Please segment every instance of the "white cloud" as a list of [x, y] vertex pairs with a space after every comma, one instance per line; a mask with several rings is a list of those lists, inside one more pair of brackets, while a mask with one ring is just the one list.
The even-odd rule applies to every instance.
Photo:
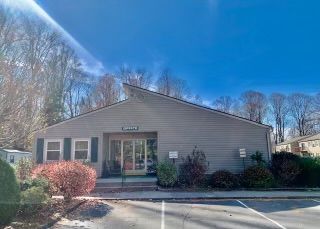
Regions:
[[87, 50], [71, 35], [63, 28], [49, 15], [33, 0], [0, 0], [0, 4], [4, 4], [14, 10], [19, 10], [23, 12], [34, 14], [41, 18], [55, 29], [61, 33], [64, 38], [66, 42], [68, 42], [71, 47], [74, 48], [81, 61], [83, 65], [84, 70], [92, 74], [96, 75], [100, 75], [105, 73], [105, 68], [102, 62], [98, 60]]
[[203, 100], [202, 102], [204, 106], [211, 107], [212, 107], [212, 101], [208, 100]]

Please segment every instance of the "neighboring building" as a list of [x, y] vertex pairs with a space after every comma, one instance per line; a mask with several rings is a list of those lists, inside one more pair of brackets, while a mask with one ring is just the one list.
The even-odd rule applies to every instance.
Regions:
[[18, 162], [19, 160], [23, 158], [32, 158], [32, 154], [31, 152], [27, 152], [18, 150], [10, 149], [0, 149], [0, 158], [7, 161], [8, 163], [13, 164], [19, 163]]
[[243, 162], [238, 149], [245, 149], [247, 156], [245, 162], [251, 164], [250, 155], [258, 150], [263, 153], [264, 160], [269, 161], [271, 155], [270, 126], [265, 125], [222, 112], [130, 85], [124, 83], [124, 88], [128, 98], [118, 103], [81, 115], [37, 131], [34, 140], [33, 155], [38, 163], [60, 160], [89, 160], [95, 168], [99, 177], [106, 176], [119, 175], [123, 169], [126, 174], [137, 175], [144, 175], [151, 171], [157, 161], [169, 160], [169, 154], [178, 157], [174, 162], [178, 165], [182, 162], [182, 158], [190, 154], [195, 146], [205, 152], [209, 167], [208, 173], [221, 169], [227, 169], [235, 173], [243, 171]]
[[283, 142], [276, 145], [276, 152], [282, 152], [282, 151], [294, 153], [298, 155], [300, 155], [301, 151], [299, 144], [299, 141], [309, 137], [313, 135], [307, 135], [309, 136], [304, 136], [296, 137], [289, 139]]
[[314, 157], [320, 157], [320, 134], [315, 134], [315, 135], [307, 137], [302, 140], [299, 141], [299, 146], [301, 150], [302, 155], [304, 155]]

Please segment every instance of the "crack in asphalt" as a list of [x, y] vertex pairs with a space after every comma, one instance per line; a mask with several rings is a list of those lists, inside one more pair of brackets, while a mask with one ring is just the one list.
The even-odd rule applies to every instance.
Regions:
[[185, 223], [185, 222], [188, 218], [190, 214], [193, 207], [191, 204], [189, 211], [184, 215], [182, 222], [182, 228], [184, 229]]

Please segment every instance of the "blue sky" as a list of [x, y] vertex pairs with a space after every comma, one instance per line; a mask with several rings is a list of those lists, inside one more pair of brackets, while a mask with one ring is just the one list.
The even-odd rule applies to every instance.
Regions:
[[169, 67], [175, 75], [187, 81], [193, 93], [200, 94], [204, 100], [211, 100], [220, 95], [238, 96], [242, 92], [249, 89], [258, 90], [268, 94], [274, 91], [289, 93], [299, 91], [310, 93], [320, 92], [320, 15], [318, 11], [320, 7], [320, 1], [270, 0], [232, 0], [157, 0], [41, 0], [36, 2], [66, 31], [85, 48], [106, 71], [113, 71], [123, 64], [127, 64], [134, 67], [144, 67], [155, 72], [164, 67]]

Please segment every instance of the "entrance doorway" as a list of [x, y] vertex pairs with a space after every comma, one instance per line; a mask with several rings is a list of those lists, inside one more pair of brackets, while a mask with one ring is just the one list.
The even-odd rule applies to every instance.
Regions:
[[122, 164], [122, 169], [123, 167], [126, 174], [140, 175], [144, 175], [146, 172], [146, 163], [145, 163], [147, 159], [146, 156], [146, 140], [123, 140], [122, 143], [122, 153], [123, 157]]
[[147, 171], [147, 141], [146, 139], [125, 139], [121, 140], [110, 140], [110, 161], [109, 165], [110, 169], [110, 173], [115, 175], [117, 174], [121, 174], [121, 171], [124, 171], [128, 175], [145, 175]]

